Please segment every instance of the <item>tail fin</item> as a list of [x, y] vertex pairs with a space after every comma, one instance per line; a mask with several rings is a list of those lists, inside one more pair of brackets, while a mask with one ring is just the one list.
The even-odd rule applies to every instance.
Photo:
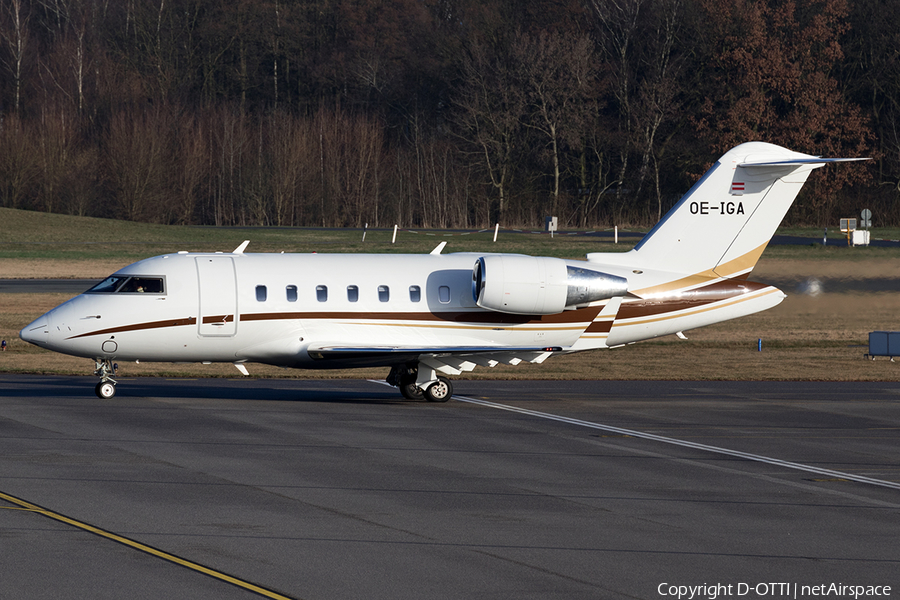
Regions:
[[796, 152], [764, 142], [750, 142], [739, 145], [725, 154], [641, 241], [629, 255], [632, 262], [653, 269], [717, 278], [742, 276], [751, 271], [812, 170], [827, 163], [866, 159], [824, 159]]

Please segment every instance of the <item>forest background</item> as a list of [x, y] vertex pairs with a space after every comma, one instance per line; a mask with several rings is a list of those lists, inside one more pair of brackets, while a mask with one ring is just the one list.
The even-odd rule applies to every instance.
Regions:
[[558, 215], [562, 228], [649, 224], [657, 220], [725, 150], [743, 141], [762, 140], [819, 156], [874, 156], [873, 162], [819, 170], [789, 213], [788, 224], [825, 226], [870, 207], [877, 227], [900, 225], [900, 0], [534, 0], [0, 0], [0, 202], [4, 207], [172, 224], [467, 228], [542, 223], [545, 215]]

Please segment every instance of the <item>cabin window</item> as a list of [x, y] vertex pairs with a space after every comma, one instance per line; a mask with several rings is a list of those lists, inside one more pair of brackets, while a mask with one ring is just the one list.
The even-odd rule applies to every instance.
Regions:
[[164, 277], [132, 276], [111, 276], [88, 290], [86, 293], [136, 293], [165, 294]]
[[388, 302], [390, 297], [389, 286], [381, 285], [377, 289], [378, 293], [378, 297], [380, 302]]
[[439, 286], [439, 301], [445, 304], [450, 302], [450, 288], [447, 286]]
[[267, 299], [267, 287], [264, 285], [256, 285], [256, 297], [257, 301], [261, 302], [265, 302]]
[[328, 297], [328, 291], [327, 286], [323, 285], [316, 285], [316, 297], [319, 302], [326, 302]]
[[419, 286], [414, 285], [409, 287], [409, 294], [411, 302], [420, 302], [421, 298], [421, 291]]
[[349, 302], [357, 302], [359, 297], [359, 291], [358, 286], [354, 285], [347, 286], [347, 297]]
[[288, 285], [286, 288], [286, 295], [287, 301], [292, 302], [296, 302], [298, 298], [298, 289], [296, 285]]

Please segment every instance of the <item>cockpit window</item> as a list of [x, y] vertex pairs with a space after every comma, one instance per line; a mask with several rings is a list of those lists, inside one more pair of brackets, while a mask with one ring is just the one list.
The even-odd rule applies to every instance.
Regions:
[[164, 281], [162, 277], [126, 276], [117, 276], [113, 275], [91, 288], [85, 293], [138, 293], [161, 294], [165, 293]]
[[113, 293], [128, 278], [120, 276], [111, 276], [89, 289], [86, 293]]

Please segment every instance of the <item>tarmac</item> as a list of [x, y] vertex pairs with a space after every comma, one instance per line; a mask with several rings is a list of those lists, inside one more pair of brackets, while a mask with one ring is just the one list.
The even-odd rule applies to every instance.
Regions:
[[455, 381], [456, 396], [446, 404], [407, 401], [381, 382], [360, 380], [120, 378], [116, 397], [102, 401], [93, 394], [95, 378], [0, 374], [0, 544], [0, 598], [302, 598], [306, 599], [539, 598], [733, 598], [896, 597], [900, 591], [900, 383], [589, 381]]

